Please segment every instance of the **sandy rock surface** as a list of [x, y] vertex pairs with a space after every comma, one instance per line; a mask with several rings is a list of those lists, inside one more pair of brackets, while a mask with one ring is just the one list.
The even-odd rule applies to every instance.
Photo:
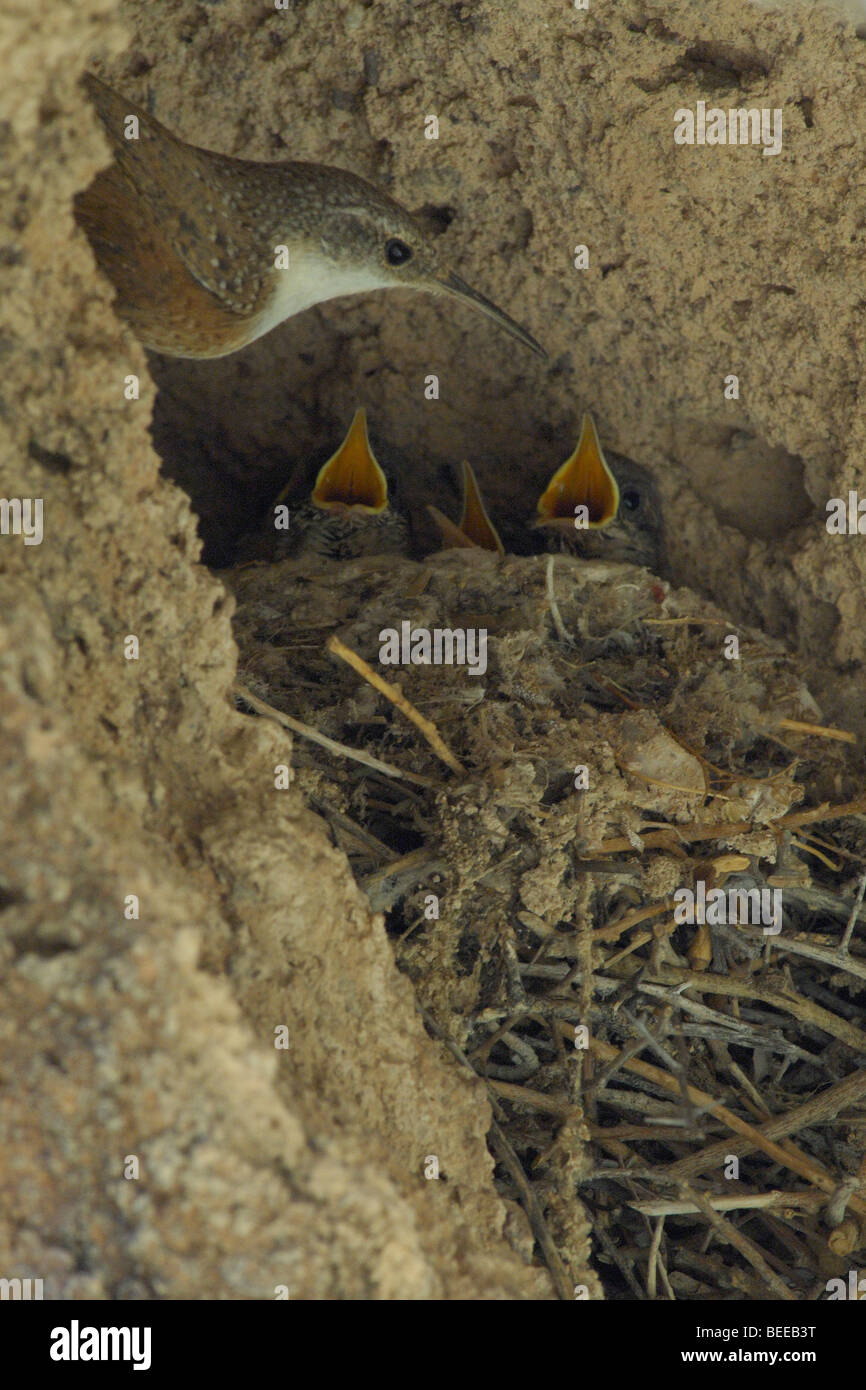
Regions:
[[[279, 12], [243, 4], [84, 1], [46, 12], [0, 0], [2, 223], [0, 254], [0, 496], [44, 499], [43, 543], [0, 536], [0, 734], [2, 765], [0, 907], [0, 1271], [46, 1278], [46, 1298], [273, 1298], [276, 1286], [309, 1298], [552, 1298], [554, 1289], [515, 1213], [494, 1189], [486, 1095], [425, 1030], [378, 916], [297, 787], [275, 790], [275, 767], [292, 760], [286, 734], [234, 710], [233, 598], [202, 562], [197, 516], [211, 557], [222, 561], [280, 484], [364, 402], [381, 431], [417, 463], [404, 485], [410, 505], [454, 503], [434, 459], [472, 457], [493, 510], [524, 517], [591, 406], [608, 443], [653, 467], [665, 497], [672, 576], [795, 652], [824, 717], [861, 733], [863, 539], [826, 534], [825, 501], [863, 485], [863, 132], [866, 128], [866, 46], [841, 10], [808, 3], [750, 10], [734, 0], [707, 9], [684, 0], [595, 1], [587, 14], [534, 0], [466, 5], [312, 0]], [[208, 364], [149, 359], [111, 311], [112, 295], [72, 217], [72, 198], [107, 160], [107, 145], [76, 81], [89, 64], [196, 144], [251, 158], [307, 158], [350, 166], [434, 218], [460, 272], [543, 339], [551, 360], [537, 362], [468, 311], [415, 295], [342, 300], [309, 312], [235, 357]], [[673, 112], [698, 101], [783, 109], [784, 150], [674, 148]], [[569, 1275], [599, 1292], [578, 1212]], [[860, 769], [853, 753], [834, 792], [849, 796]], [[425, 1156], [438, 1154], [447, 1183], [424, 1181]], [[423, 118], [438, 113], [440, 141], [423, 140]], [[740, 400], [725, 401], [722, 380], [739, 375]], [[440, 400], [424, 400], [427, 374], [440, 376]], [[575, 245], [589, 246], [589, 270], [573, 268]]]

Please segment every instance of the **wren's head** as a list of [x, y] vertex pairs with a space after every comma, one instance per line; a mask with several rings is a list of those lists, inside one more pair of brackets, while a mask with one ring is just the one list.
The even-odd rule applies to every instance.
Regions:
[[274, 238], [289, 246], [289, 267], [275, 283], [273, 299], [264, 316], [257, 336], [307, 306], [340, 296], [388, 288], [401, 288], [454, 297], [473, 307], [541, 356], [547, 356], [535, 339], [519, 324], [444, 265], [431, 233], [399, 203], [349, 171], [319, 165], [295, 163], [271, 168], [281, 173], [289, 225], [281, 229], [275, 206], [268, 224]]

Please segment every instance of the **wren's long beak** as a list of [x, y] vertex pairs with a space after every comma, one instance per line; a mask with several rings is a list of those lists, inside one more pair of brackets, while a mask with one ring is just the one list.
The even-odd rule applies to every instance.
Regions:
[[345, 439], [337, 451], [320, 469], [310, 498], [314, 505], [325, 510], [376, 515], [388, 508], [388, 486], [386, 478], [371, 449], [367, 431], [366, 411], [360, 406], [356, 411]]
[[577, 448], [553, 475], [537, 503], [538, 515], [534, 524], [538, 527], [597, 529], [607, 526], [616, 518], [619, 508], [619, 486], [605, 459], [593, 419], [588, 412], [584, 415]]
[[471, 305], [491, 319], [507, 332], [543, 358], [547, 360], [547, 352], [526, 330], [491, 301], [473, 289], [453, 272], [441, 277], [437, 277], [435, 283], [445, 292]]
[[501, 539], [487, 513], [474, 471], [465, 459], [462, 464], [464, 491], [463, 507], [459, 523], [453, 523], [434, 506], [428, 504], [428, 511], [439, 529], [444, 541], [443, 549], [456, 548], [480, 548], [500, 554], [505, 553]]

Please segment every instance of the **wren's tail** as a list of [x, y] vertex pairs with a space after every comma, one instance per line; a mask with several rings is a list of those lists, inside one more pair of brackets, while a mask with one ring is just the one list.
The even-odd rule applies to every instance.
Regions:
[[138, 118], [140, 137], [151, 118], [92, 74], [87, 72], [81, 80], [112, 143], [115, 158], [109, 166], [98, 173], [89, 187], [75, 195], [74, 212], [77, 223], [87, 236], [100, 267], [117, 291], [116, 309], [147, 344], [147, 335], [141, 331], [153, 313], [153, 289], [159, 295], [164, 287], [165, 277], [162, 266], [167, 250], [152, 219], [148, 205], [139, 195], [135, 170], [135, 152], [139, 140], [125, 140], [124, 133], [127, 120], [132, 114]]
[[[172, 135], [152, 117], [89, 73], [83, 83], [111, 140], [115, 158], [74, 201], [75, 220], [87, 236], [100, 267], [117, 291], [115, 307], [147, 348], [177, 356], [220, 356], [243, 345], [249, 335], [245, 319], [229, 311], [212, 291], [211, 244], [204, 236], [191, 236], [189, 218], [177, 194], [203, 184], [194, 173], [201, 159], [198, 152]], [[138, 117], [137, 138], [126, 138], [128, 117]]]
[[[194, 149], [175, 136], [149, 113], [112, 89], [91, 73], [86, 73], [81, 80], [112, 144], [115, 156], [124, 174], [139, 193], [156, 207], [171, 199], [172, 186], [176, 187], [178, 178], [189, 180]], [[132, 130], [128, 124], [133, 116], [138, 127]]]
[[82, 83], [106, 130], [120, 151], [123, 147], [124, 120], [130, 115], [137, 115], [140, 125], [147, 118], [141, 110], [115, 92], [92, 73], [86, 72], [82, 78]]

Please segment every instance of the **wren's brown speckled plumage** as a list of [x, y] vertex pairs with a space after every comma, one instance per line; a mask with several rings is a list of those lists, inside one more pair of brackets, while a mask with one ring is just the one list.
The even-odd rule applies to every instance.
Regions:
[[442, 264], [432, 237], [406, 209], [362, 179], [346, 170], [305, 162], [268, 163], [234, 158], [186, 144], [144, 111], [88, 73], [84, 82], [114, 147], [115, 159], [75, 201], [75, 213], [117, 295], [116, 306], [145, 347], [177, 357], [219, 357], [240, 349], [307, 307], [339, 296], [387, 288], [407, 288], [452, 296], [476, 308], [542, 357], [545, 351], [522, 327]]
[[560, 550], [583, 556], [637, 564], [658, 573], [664, 557], [664, 533], [661, 498], [650, 472], [632, 460], [613, 451], [603, 452], [592, 416], [585, 414], [577, 447], [552, 477], [538, 501], [534, 526], [546, 550]]

